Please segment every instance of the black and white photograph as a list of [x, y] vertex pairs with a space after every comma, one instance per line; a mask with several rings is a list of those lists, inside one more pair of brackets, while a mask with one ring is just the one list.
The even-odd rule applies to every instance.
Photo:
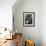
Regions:
[[35, 24], [35, 12], [23, 12], [23, 26], [30, 27], [34, 26]]

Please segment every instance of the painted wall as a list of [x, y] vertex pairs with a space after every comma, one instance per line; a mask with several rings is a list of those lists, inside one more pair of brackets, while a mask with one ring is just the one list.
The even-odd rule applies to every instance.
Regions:
[[[24, 1], [19, 0], [22, 2], [20, 3], [15, 3], [17, 4], [13, 6], [13, 10], [15, 22], [14, 21], [15, 25], [15, 30], [16, 28], [18, 32], [22, 32], [23, 34], [24, 39], [27, 39], [25, 38], [29, 39], [34, 40], [36, 45], [37, 46], [41, 46], [41, 0], [22, 0]], [[35, 12], [35, 27], [23, 27], [23, 12]], [[19, 1], [18, 0], [18, 2], [19, 2]], [[16, 7], [16, 5], [17, 5], [17, 6]]]
[[46, 0], [42, 0], [41, 3], [41, 37], [42, 39], [41, 38], [42, 42], [42, 46], [46, 46]]
[[6, 28], [12, 29], [12, 7], [16, 1], [17, 0], [0, 0], [0, 27], [8, 27]]

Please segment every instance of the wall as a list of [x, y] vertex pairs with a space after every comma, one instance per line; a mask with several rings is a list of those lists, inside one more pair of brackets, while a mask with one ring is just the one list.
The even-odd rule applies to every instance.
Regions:
[[41, 37], [42, 39], [41, 38], [42, 42], [42, 46], [46, 46], [46, 0], [42, 0], [41, 3]]
[[0, 27], [6, 27], [10, 29], [12, 29], [12, 8], [13, 4], [17, 1], [15, 0], [0, 0]]
[[[41, 0], [23, 0], [22, 2], [18, 4], [19, 3], [15, 3], [17, 4], [17, 6], [15, 5], [13, 6], [13, 10], [15, 22], [14, 21], [15, 25], [15, 30], [16, 28], [18, 32], [22, 32], [23, 34], [24, 39], [27, 39], [25, 38], [29, 39], [34, 40], [36, 45], [37, 46], [41, 46]], [[35, 12], [35, 27], [23, 27], [23, 12]], [[22, 0], [20, 0], [20, 1], [21, 1]], [[18, 2], [19, 2], [19, 1], [18, 0]]]

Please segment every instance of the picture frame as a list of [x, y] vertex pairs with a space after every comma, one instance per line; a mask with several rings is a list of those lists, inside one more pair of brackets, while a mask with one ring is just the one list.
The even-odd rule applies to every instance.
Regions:
[[23, 26], [26, 27], [34, 27], [35, 25], [35, 12], [23, 12]]
[[14, 16], [15, 17], [13, 12], [13, 21], [12, 19], [13, 23], [13, 32], [15, 29], [15, 20]]

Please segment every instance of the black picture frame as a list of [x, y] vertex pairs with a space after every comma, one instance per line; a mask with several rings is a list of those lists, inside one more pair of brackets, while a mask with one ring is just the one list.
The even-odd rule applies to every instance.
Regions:
[[35, 12], [23, 12], [23, 26], [26, 27], [34, 27], [35, 25]]

